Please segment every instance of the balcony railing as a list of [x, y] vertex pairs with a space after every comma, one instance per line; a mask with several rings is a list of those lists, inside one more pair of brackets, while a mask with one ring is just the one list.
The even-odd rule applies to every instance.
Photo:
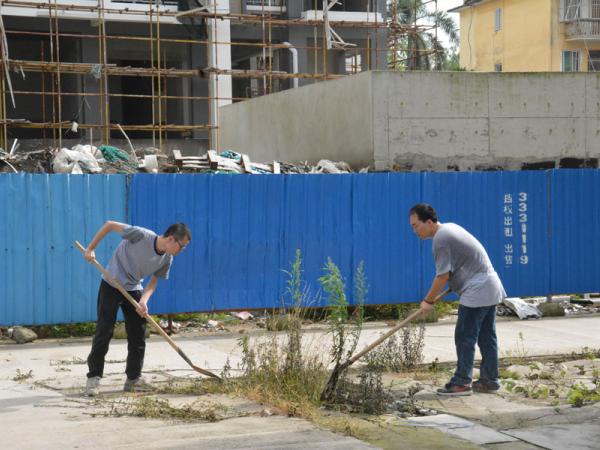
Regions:
[[600, 18], [580, 18], [567, 23], [565, 32], [567, 40], [600, 39]]
[[264, 6], [268, 7], [269, 6], [274, 6], [279, 7], [284, 6], [284, 1], [282, 0], [246, 0], [246, 5], [258, 6], [262, 6], [264, 3]]
[[245, 0], [245, 11], [249, 13], [258, 14], [264, 13], [277, 14], [282, 14], [286, 11], [285, 0]]

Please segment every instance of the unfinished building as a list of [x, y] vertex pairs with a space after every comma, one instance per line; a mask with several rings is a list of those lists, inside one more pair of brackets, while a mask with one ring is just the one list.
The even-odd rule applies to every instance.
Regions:
[[272, 0], [163, 0], [160, 4], [146, 1], [86, 0], [6, 0], [1, 5], [3, 59], [0, 146], [6, 149], [16, 137], [26, 149], [44, 146], [63, 147], [78, 143], [117, 144], [127, 134], [137, 145], [157, 147], [166, 150], [176, 147], [189, 154], [202, 152], [209, 148], [222, 149], [218, 141], [219, 107], [249, 98], [372, 69], [384, 69], [387, 65], [388, 41], [385, 0], [304, 0], [294, 1]]

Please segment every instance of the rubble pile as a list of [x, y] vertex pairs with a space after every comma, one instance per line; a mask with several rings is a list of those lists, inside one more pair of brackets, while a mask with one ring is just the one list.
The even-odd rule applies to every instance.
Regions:
[[546, 297], [535, 297], [522, 299], [518, 298], [506, 298], [502, 304], [497, 306], [497, 316], [518, 316], [522, 319], [558, 316], [576, 316], [594, 314], [600, 313], [600, 298], [597, 293], [583, 297], [576, 295], [567, 295], [553, 296], [550, 302]]
[[[275, 161], [267, 163], [252, 162], [248, 155], [228, 150], [218, 153], [212, 149], [200, 156], [183, 156], [180, 150], [174, 149], [171, 155], [165, 155], [158, 149], [150, 147], [143, 149], [126, 151], [109, 145], [96, 146], [79, 144], [70, 148], [47, 148], [33, 151], [19, 152], [16, 139], [10, 151], [6, 151], [0, 148], [0, 173], [29, 173], [106, 174], [124, 173], [128, 174], [141, 172], [154, 173], [218, 173], [241, 174], [337, 174], [354, 172], [347, 163], [322, 160], [313, 166], [307, 163], [294, 163]], [[360, 172], [367, 172], [366, 168]]]

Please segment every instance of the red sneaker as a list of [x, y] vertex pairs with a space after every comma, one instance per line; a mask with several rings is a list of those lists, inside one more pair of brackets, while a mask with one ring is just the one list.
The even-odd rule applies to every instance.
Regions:
[[470, 385], [459, 385], [448, 383], [442, 388], [437, 389], [437, 394], [447, 396], [468, 396], [472, 394], [472, 389]]

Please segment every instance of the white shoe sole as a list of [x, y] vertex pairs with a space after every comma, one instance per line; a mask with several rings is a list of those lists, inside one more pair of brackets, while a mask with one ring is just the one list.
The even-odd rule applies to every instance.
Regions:
[[472, 391], [468, 391], [453, 393], [444, 393], [435, 391], [437, 395], [452, 397], [453, 396], [468, 396], [472, 395]]

